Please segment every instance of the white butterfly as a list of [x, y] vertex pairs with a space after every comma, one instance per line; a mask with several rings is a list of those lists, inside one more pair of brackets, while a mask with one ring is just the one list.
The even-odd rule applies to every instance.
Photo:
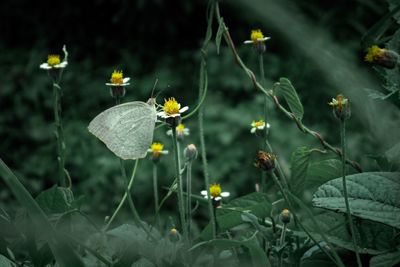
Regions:
[[136, 159], [145, 157], [148, 149], [152, 143], [154, 130], [157, 119], [157, 115], [155, 98], [150, 98], [147, 103], [139, 101], [129, 102], [112, 107], [102, 112], [91, 121], [88, 127], [89, 131], [103, 142], [104, 142], [109, 149], [119, 157], [123, 159]]

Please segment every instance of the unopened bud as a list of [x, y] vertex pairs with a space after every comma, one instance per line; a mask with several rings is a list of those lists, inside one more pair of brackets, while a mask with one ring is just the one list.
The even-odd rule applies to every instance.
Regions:
[[186, 161], [192, 161], [197, 158], [198, 152], [196, 146], [193, 144], [189, 144], [184, 150], [184, 154]]
[[176, 228], [172, 228], [169, 233], [169, 239], [173, 242], [175, 242], [179, 240], [180, 236], [178, 230]]
[[283, 209], [280, 215], [280, 219], [283, 224], [288, 224], [290, 222], [291, 216], [290, 211], [287, 209]]

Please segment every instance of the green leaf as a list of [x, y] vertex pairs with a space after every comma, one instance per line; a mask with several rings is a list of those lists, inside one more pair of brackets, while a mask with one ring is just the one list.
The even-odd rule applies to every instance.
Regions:
[[[371, 172], [369, 173], [363, 173], [352, 175], [346, 177], [348, 190], [349, 201], [352, 215], [358, 217], [389, 225], [400, 229], [400, 172]], [[319, 187], [313, 198], [313, 206], [346, 213], [346, 209], [344, 201], [342, 182], [342, 178], [337, 178], [326, 183]]]
[[321, 185], [328, 181], [338, 177], [341, 175], [341, 161], [336, 159], [328, 159], [310, 163], [308, 168], [306, 181], [304, 186], [309, 193], [313, 194], [317, 189]]
[[53, 187], [40, 193], [36, 200], [39, 205], [46, 214], [63, 213], [71, 209], [72, 205], [74, 199], [72, 191], [68, 188], [53, 186]]
[[279, 83], [279, 88], [283, 95], [292, 113], [300, 120], [303, 118], [304, 110], [301, 102], [297, 93], [295, 89], [291, 83], [287, 78], [280, 78]]
[[[250, 194], [233, 200], [228, 204], [224, 204], [222, 207], [224, 208], [217, 209], [216, 216], [218, 227], [218, 231], [225, 231], [243, 223], [241, 216], [244, 212], [249, 212], [260, 218], [263, 218], [269, 215], [271, 208], [271, 204], [267, 198], [267, 195], [262, 193], [252, 193]], [[201, 234], [201, 238], [205, 240], [212, 238], [211, 226], [209, 223], [204, 229]]]
[[399, 263], [400, 263], [400, 251], [396, 251], [396, 252], [389, 253], [375, 256], [371, 258], [370, 263], [370, 267], [387, 267], [394, 266]]
[[215, 42], [216, 44], [217, 52], [218, 56], [220, 52], [220, 46], [222, 37], [225, 30], [225, 25], [222, 17], [219, 24], [218, 30], [216, 34]]
[[291, 172], [290, 187], [293, 193], [294, 194], [302, 199], [305, 186], [305, 183], [307, 175], [307, 171], [309, 163], [311, 152], [307, 147], [299, 147], [292, 153], [291, 160]]
[[35, 201], [30, 194], [4, 162], [0, 158], [0, 175], [11, 190], [17, 199], [25, 208], [42, 238], [44, 238], [48, 242], [52, 252], [59, 266], [64, 267], [68, 267], [73, 266], [78, 267], [85, 266], [81, 259], [63, 239], [59, 237], [43, 211]]
[[4, 256], [2, 255], [0, 255], [0, 266], [3, 267], [16, 267], [16, 264], [15, 264], [10, 260]]

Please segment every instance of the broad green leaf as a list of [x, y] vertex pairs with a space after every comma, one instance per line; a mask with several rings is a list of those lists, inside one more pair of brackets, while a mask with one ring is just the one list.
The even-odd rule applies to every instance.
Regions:
[[54, 186], [51, 188], [40, 193], [36, 200], [39, 205], [46, 214], [63, 213], [71, 209], [71, 206], [74, 199], [72, 191], [68, 188]]
[[216, 34], [215, 40], [217, 52], [218, 56], [220, 52], [220, 46], [222, 37], [225, 30], [225, 25], [222, 17], [219, 24], [218, 30]]
[[292, 153], [291, 160], [291, 172], [290, 187], [293, 193], [297, 196], [301, 198], [303, 197], [304, 187], [305, 189], [305, 183], [307, 175], [307, 169], [308, 169], [311, 152], [307, 147], [299, 147]]
[[[252, 193], [250, 194], [233, 200], [228, 204], [224, 204], [221, 209], [217, 209], [216, 218], [218, 227], [218, 231], [224, 231], [232, 228], [243, 223], [241, 216], [244, 212], [249, 212], [260, 218], [263, 218], [269, 215], [271, 208], [271, 204], [264, 193]], [[211, 231], [211, 226], [209, 223], [205, 228], [201, 234], [202, 239], [206, 240], [212, 238]]]
[[375, 256], [371, 258], [370, 263], [370, 267], [387, 267], [394, 266], [399, 263], [400, 263], [400, 251], [397, 251], [393, 252], [380, 255]]
[[[370, 172], [351, 175], [346, 177], [348, 190], [349, 201], [352, 215], [358, 217], [389, 225], [400, 229], [400, 172]], [[342, 178], [337, 178], [326, 183], [319, 187], [313, 198], [313, 206], [341, 212], [346, 212], [343, 193]]]
[[282, 93], [289, 107], [291, 112], [300, 120], [303, 118], [304, 110], [301, 102], [297, 93], [295, 89], [291, 83], [287, 78], [280, 78], [279, 83], [279, 89]]
[[63, 239], [59, 237], [43, 211], [23, 185], [21, 184], [19, 180], [3, 161], [0, 158], [0, 175], [3, 179], [5, 183], [11, 190], [21, 205], [23, 205], [33, 222], [36, 228], [43, 238], [48, 242], [52, 252], [59, 266], [64, 267], [68, 267], [72, 266], [77, 267], [83, 267], [84, 265], [81, 259]]
[[336, 159], [328, 159], [315, 162], [311, 162], [308, 167], [307, 176], [304, 187], [309, 193], [313, 194], [317, 189], [321, 185], [328, 181], [338, 177], [341, 175], [341, 161]]
[[190, 250], [194, 250], [200, 247], [207, 245], [212, 245], [217, 247], [221, 250], [228, 249], [232, 247], [243, 246], [248, 247], [250, 255], [252, 259], [253, 265], [254, 267], [263, 266], [271, 266], [271, 264], [265, 253], [262, 249], [258, 243], [256, 236], [257, 232], [252, 235], [254, 236], [244, 240], [222, 239], [212, 239], [207, 241], [201, 242], [192, 247]]
[[10, 260], [4, 256], [2, 255], [0, 255], [0, 266], [3, 267], [16, 267], [16, 264], [15, 264]]

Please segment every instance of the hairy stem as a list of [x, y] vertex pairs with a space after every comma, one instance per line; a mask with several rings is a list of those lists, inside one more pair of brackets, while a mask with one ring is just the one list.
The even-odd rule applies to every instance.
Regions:
[[153, 165], [153, 186], [155, 209], [156, 222], [160, 227], [159, 223], [160, 224], [158, 212], [159, 210], [159, 201], [158, 184], [157, 166], [157, 165], [155, 162]]
[[192, 162], [191, 160], [187, 162], [186, 173], [187, 177], [187, 205], [186, 209], [187, 215], [187, 229], [189, 246], [191, 246], [191, 240], [190, 236], [191, 230], [192, 210], [191, 200], [192, 186]]
[[362, 267], [360, 256], [358, 251], [358, 247], [355, 233], [354, 228], [351, 212], [348, 197], [348, 195], [346, 179], [346, 164], [345, 166], [346, 151], [345, 122], [344, 120], [340, 120], [340, 126], [341, 144], [342, 156], [341, 154], [342, 166], [342, 179], [344, 196], [346, 208], [346, 211], [349, 223], [354, 249], [356, 255], [357, 263], [359, 267]]
[[65, 187], [66, 185], [66, 181], [65, 176], [66, 178], [65, 161], [65, 153], [66, 147], [64, 139], [64, 135], [61, 117], [61, 100], [62, 90], [58, 83], [54, 82], [53, 84], [54, 100], [54, 115], [56, 130], [55, 134], [57, 142], [57, 149], [58, 157], [57, 155], [58, 169], [58, 178], [60, 186]]

